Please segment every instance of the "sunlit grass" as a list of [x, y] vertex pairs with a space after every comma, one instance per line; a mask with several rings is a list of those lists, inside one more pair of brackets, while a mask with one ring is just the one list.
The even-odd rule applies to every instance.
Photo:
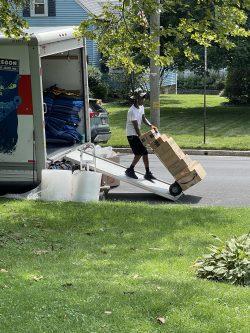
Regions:
[[[1, 200], [0, 205], [0, 332], [9, 333], [65, 332], [102, 333], [135, 333], [178, 332], [182, 333], [209, 332], [248, 332], [249, 326], [248, 306], [250, 297], [249, 288], [239, 287], [197, 279], [192, 264], [198, 257], [207, 252], [207, 247], [213, 240], [212, 234], [218, 235], [222, 240], [248, 232], [249, 227], [250, 209], [200, 208], [172, 205], [152, 205], [137, 203], [120, 203], [102, 202], [98, 204], [46, 203], [7, 201]], [[166, 324], [160, 325], [155, 319], [160, 316], [166, 318]]]
[[[178, 144], [183, 148], [229, 149], [240, 150], [250, 150], [250, 107], [240, 107], [225, 105], [228, 99], [217, 96], [207, 96], [206, 145], [203, 144], [204, 129], [203, 122], [203, 95], [161, 95], [161, 119], [160, 132], [169, 134], [174, 137]], [[126, 118], [128, 107], [117, 103], [109, 103], [106, 106], [110, 113], [110, 122], [112, 133], [111, 139], [107, 144], [114, 146], [128, 146], [125, 131]], [[146, 108], [146, 114], [150, 119], [149, 108]], [[146, 126], [142, 130], [147, 131]]]

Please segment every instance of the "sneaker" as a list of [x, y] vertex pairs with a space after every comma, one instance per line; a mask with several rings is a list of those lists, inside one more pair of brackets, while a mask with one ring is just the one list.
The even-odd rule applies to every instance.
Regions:
[[150, 172], [146, 172], [146, 174], [144, 176], [145, 179], [151, 181], [152, 180], [156, 180], [157, 178], [149, 171]]
[[128, 170], [127, 168], [125, 172], [126, 176], [127, 176], [131, 178], [138, 179], [138, 178], [135, 173], [133, 169], [128, 168]]

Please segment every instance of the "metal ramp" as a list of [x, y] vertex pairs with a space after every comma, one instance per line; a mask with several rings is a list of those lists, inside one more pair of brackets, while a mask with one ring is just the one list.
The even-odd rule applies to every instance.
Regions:
[[[96, 156], [96, 171], [115, 178], [121, 181], [129, 183], [132, 185], [136, 186], [153, 193], [173, 201], [176, 201], [182, 194], [178, 196], [172, 196], [169, 192], [169, 188], [170, 184], [160, 180], [155, 180], [149, 181], [144, 179], [144, 175], [136, 170], [136, 172], [138, 179], [129, 178], [125, 174], [126, 167], [106, 159]], [[76, 164], [80, 164], [80, 151], [76, 150], [70, 153], [65, 156], [66, 160]], [[82, 160], [84, 164], [88, 163], [90, 166], [93, 165], [93, 155], [89, 153], [85, 152], [82, 155]]]

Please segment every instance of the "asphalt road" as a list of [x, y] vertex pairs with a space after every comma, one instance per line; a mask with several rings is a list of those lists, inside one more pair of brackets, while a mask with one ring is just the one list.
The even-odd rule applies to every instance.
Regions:
[[[185, 194], [175, 203], [180, 204], [185, 204], [209, 206], [250, 206], [250, 157], [206, 156], [191, 156], [193, 160], [201, 162], [207, 173], [206, 178], [198, 184], [185, 191]], [[137, 201], [141, 201], [153, 203], [163, 203], [168, 204], [173, 202], [126, 183], [122, 183], [119, 187], [110, 190], [107, 199], [116, 200]], [[157, 178], [171, 183], [175, 180], [168, 171], [162, 164], [155, 155], [149, 154], [150, 164], [150, 168]], [[132, 155], [121, 155], [121, 165], [129, 166], [132, 159]], [[144, 172], [144, 167], [142, 162], [140, 162], [137, 169]]]

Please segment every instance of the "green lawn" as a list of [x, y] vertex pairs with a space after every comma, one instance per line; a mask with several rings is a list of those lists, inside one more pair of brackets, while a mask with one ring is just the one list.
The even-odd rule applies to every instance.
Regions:
[[[90, 333], [197, 333], [249, 332], [250, 323], [248, 309], [250, 297], [249, 288], [238, 287], [221, 283], [210, 282], [196, 278], [192, 266], [193, 262], [202, 254], [206, 253], [206, 248], [212, 241], [211, 233], [224, 239], [247, 232], [249, 227], [250, 209], [200, 208], [172, 205], [151, 205], [139, 203], [120, 203], [102, 202], [98, 204], [46, 203], [7, 201], [1, 200], [0, 208], [0, 332], [7, 333], [56, 333], [69, 333], [73, 332]], [[160, 325], [155, 319], [160, 316], [166, 318], [166, 324]]]
[[[207, 145], [203, 144], [203, 95], [161, 95], [161, 124], [160, 129], [161, 133], [167, 133], [174, 137], [178, 144], [183, 148], [229, 149], [244, 150], [250, 150], [250, 106], [246, 107], [226, 106], [222, 104], [227, 101], [225, 98], [211, 95], [207, 97], [207, 103], [208, 107], [207, 116]], [[112, 133], [112, 137], [108, 144], [114, 146], [127, 146], [127, 142], [125, 132], [125, 126], [128, 107], [117, 103], [108, 103], [106, 106], [110, 113], [110, 121]], [[149, 108], [146, 108], [147, 115], [149, 118]], [[148, 129], [144, 127], [145, 132]]]

